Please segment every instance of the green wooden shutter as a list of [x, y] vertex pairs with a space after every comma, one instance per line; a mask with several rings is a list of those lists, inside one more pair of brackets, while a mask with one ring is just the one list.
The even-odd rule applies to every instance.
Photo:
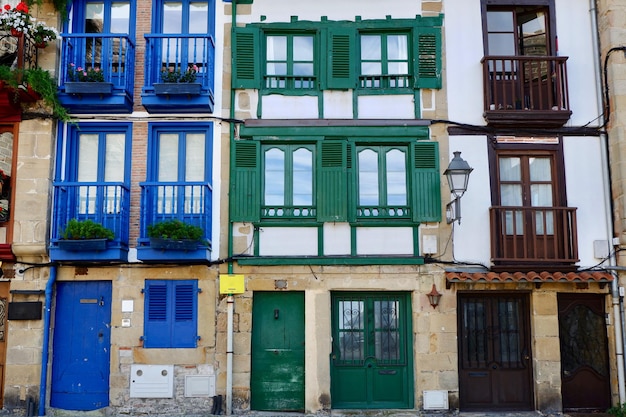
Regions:
[[327, 69], [326, 86], [323, 88], [332, 89], [348, 89], [355, 88], [357, 83], [355, 67], [356, 41], [356, 33], [353, 29], [344, 27], [337, 27], [328, 29], [328, 37], [327, 46], [328, 48], [327, 65], [325, 65]]
[[442, 87], [442, 69], [441, 58], [442, 50], [441, 27], [418, 27], [414, 33], [414, 49], [417, 55], [414, 61], [415, 65], [414, 71], [416, 83], [416, 88], [424, 88], [437, 89]]
[[261, 188], [260, 178], [261, 180], [260, 166], [259, 143], [255, 141], [235, 141], [233, 146], [234, 158], [234, 165], [231, 171], [230, 203], [231, 221], [237, 221], [256, 222], [260, 220]]
[[321, 142], [318, 161], [317, 190], [317, 217], [318, 221], [347, 221], [348, 199], [347, 155], [347, 145], [345, 141], [337, 140], [327, 140]]
[[412, 176], [413, 180], [412, 189], [413, 220], [417, 222], [426, 222], [441, 221], [442, 214], [441, 201], [440, 176], [438, 158], [438, 142], [418, 142], [413, 144], [412, 149]]
[[250, 27], [238, 27], [235, 30], [232, 42], [233, 54], [232, 72], [233, 84], [233, 88], [252, 88], [259, 89], [261, 84], [260, 65], [261, 54], [260, 41], [260, 32], [258, 28]]

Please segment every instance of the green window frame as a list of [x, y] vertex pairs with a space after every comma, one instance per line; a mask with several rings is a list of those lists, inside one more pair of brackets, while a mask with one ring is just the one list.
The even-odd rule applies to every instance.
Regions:
[[310, 33], [289, 34], [273, 33], [266, 33], [265, 38], [265, 55], [264, 88], [282, 90], [311, 90], [317, 88], [317, 83], [315, 55], [315, 35]]
[[410, 32], [388, 33], [375, 33], [363, 32], [359, 34], [360, 58], [359, 88], [412, 88], [410, 63], [411, 39]]
[[315, 149], [313, 145], [307, 144], [268, 144], [262, 146], [263, 186], [263, 200], [261, 217], [265, 219], [278, 218], [316, 218], [314, 179]]
[[388, 145], [364, 145], [356, 147], [357, 161], [356, 177], [357, 190], [356, 215], [357, 219], [411, 219], [411, 210], [409, 196], [408, 157], [409, 153], [408, 146]]
[[[407, 140], [395, 142], [359, 143], [347, 138], [325, 138], [313, 143], [280, 143], [275, 140], [239, 140], [234, 142], [230, 191], [230, 211], [231, 221], [258, 222], [274, 219], [295, 219], [311, 222], [383, 222], [396, 219], [406, 222], [439, 222], [442, 216], [438, 142], [424, 140], [416, 141]], [[264, 149], [281, 149], [286, 155], [296, 149], [307, 149], [312, 151], [312, 206], [294, 204], [293, 193], [299, 187], [290, 175], [289, 158], [285, 158], [284, 184], [285, 196], [293, 195], [284, 200], [282, 205], [268, 205], [265, 201], [265, 172], [263, 154]], [[377, 180], [377, 191], [383, 190], [384, 200], [375, 205], [358, 205], [358, 149], [400, 150], [406, 167], [403, 181], [398, 181], [403, 171], [391, 168], [393, 161], [384, 161], [383, 165], [385, 174], [383, 182]], [[406, 204], [397, 204], [397, 193], [389, 190], [399, 184], [406, 188]], [[365, 208], [369, 209], [369, 213], [359, 212]]]
[[[233, 37], [233, 89], [246, 88], [301, 94], [319, 90], [334, 90], [359, 89], [366, 90], [383, 89], [387, 92], [406, 93], [407, 90], [429, 88], [434, 89], [442, 87], [442, 32], [443, 16], [424, 17], [418, 16], [414, 19], [395, 19], [347, 21], [323, 21], [317, 22], [293, 20], [289, 22], [269, 23], [258, 23], [236, 28]], [[386, 46], [381, 49], [381, 66], [387, 69], [380, 74], [362, 74], [361, 67], [363, 62], [374, 63], [376, 59], [366, 59], [362, 62], [362, 48], [360, 44], [363, 36], [380, 36]], [[299, 60], [293, 43], [300, 36], [313, 36], [313, 61], [314, 75], [311, 80], [294, 70], [298, 64], [310, 65], [310, 59]], [[280, 59], [267, 59], [267, 36], [283, 36], [285, 40], [285, 55]], [[388, 42], [398, 36], [406, 37], [407, 53], [403, 56], [393, 54]], [[268, 64], [282, 66], [284, 74], [268, 74]], [[395, 67], [408, 65], [406, 74], [393, 74]], [[373, 76], [379, 76], [378, 82], [371, 81]], [[359, 81], [366, 75], [371, 76], [363, 78], [364, 86]]]

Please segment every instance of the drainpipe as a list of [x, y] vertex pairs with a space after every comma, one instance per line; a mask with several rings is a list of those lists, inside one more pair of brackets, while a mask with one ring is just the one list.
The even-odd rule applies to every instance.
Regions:
[[[614, 320], [615, 344], [618, 380], [619, 404], [626, 402], [626, 394], [624, 370], [624, 323], [622, 319], [623, 302], [619, 294], [619, 279], [613, 279], [611, 288], [612, 302]], [[609, 151], [608, 147], [609, 137], [607, 133], [601, 133], [601, 150], [603, 159], [606, 163], [602, 172], [604, 187], [605, 203], [606, 211], [605, 216], [607, 223], [610, 255], [609, 263], [612, 268], [617, 264], [614, 251], [612, 252], [614, 231], [613, 222], [613, 202], [611, 190], [610, 159]], [[602, 63], [600, 51], [600, 42], [598, 28], [596, 0], [590, 0], [590, 14], [592, 26], [594, 57], [594, 71], [596, 75], [596, 84], [599, 92], [603, 92], [602, 73]], [[604, 126], [604, 104], [602, 98], [602, 94], [597, 94], [597, 104], [600, 126]]]
[[[233, 330], [234, 308], [234, 298], [232, 294], [228, 294], [227, 301], [227, 364], [226, 387], [226, 415], [231, 415], [233, 402], [232, 397], [233, 373]], [[233, 274], [233, 263], [232, 259], [233, 253], [233, 225], [230, 218], [230, 207], [229, 205], [228, 216], [228, 274]], [[231, 69], [234, 52], [232, 45], [234, 40], [237, 17], [237, 0], [232, 0], [231, 5]], [[233, 155], [236, 124], [230, 123], [230, 141], [229, 152], [231, 173], [234, 159]], [[235, 94], [231, 74], [230, 103], [230, 117], [233, 121], [235, 117]]]
[[43, 329], [42, 355], [41, 360], [41, 375], [39, 391], [39, 416], [44, 416], [45, 414], [46, 393], [47, 387], [47, 371], [48, 367], [49, 345], [51, 306], [53, 288], [57, 275], [57, 266], [51, 266], [50, 271], [50, 276], [46, 285], [45, 292], [44, 324]]

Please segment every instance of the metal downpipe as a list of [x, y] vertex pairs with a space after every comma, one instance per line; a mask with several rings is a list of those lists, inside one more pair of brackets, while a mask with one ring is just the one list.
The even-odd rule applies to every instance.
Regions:
[[57, 275], [57, 267], [53, 265], [50, 269], [50, 276], [46, 285], [45, 292], [45, 305], [44, 314], [43, 337], [42, 347], [41, 368], [41, 376], [39, 390], [39, 401], [38, 416], [45, 416], [45, 408], [46, 400], [48, 365], [50, 328], [51, 316], [51, 307], [53, 288]]

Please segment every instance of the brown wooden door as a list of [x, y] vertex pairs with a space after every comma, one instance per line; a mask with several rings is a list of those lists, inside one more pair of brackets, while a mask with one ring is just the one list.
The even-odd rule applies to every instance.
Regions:
[[458, 318], [460, 406], [461, 411], [486, 410], [533, 410], [533, 401], [530, 338], [529, 325], [528, 296], [524, 294], [507, 294], [503, 293], [487, 294], [459, 294], [459, 310]]
[[589, 294], [558, 294], [559, 330], [561, 358], [562, 398], [564, 411], [605, 411], [611, 406], [610, 387], [610, 379], [608, 361], [608, 346], [605, 319], [605, 300], [603, 295]]
[[[4, 374], [6, 358], [6, 344], [8, 329], [7, 317], [9, 289], [10, 283], [8, 282], [0, 282], [0, 393], [4, 393]], [[0, 395], [0, 408], [3, 408], [3, 395]]]

